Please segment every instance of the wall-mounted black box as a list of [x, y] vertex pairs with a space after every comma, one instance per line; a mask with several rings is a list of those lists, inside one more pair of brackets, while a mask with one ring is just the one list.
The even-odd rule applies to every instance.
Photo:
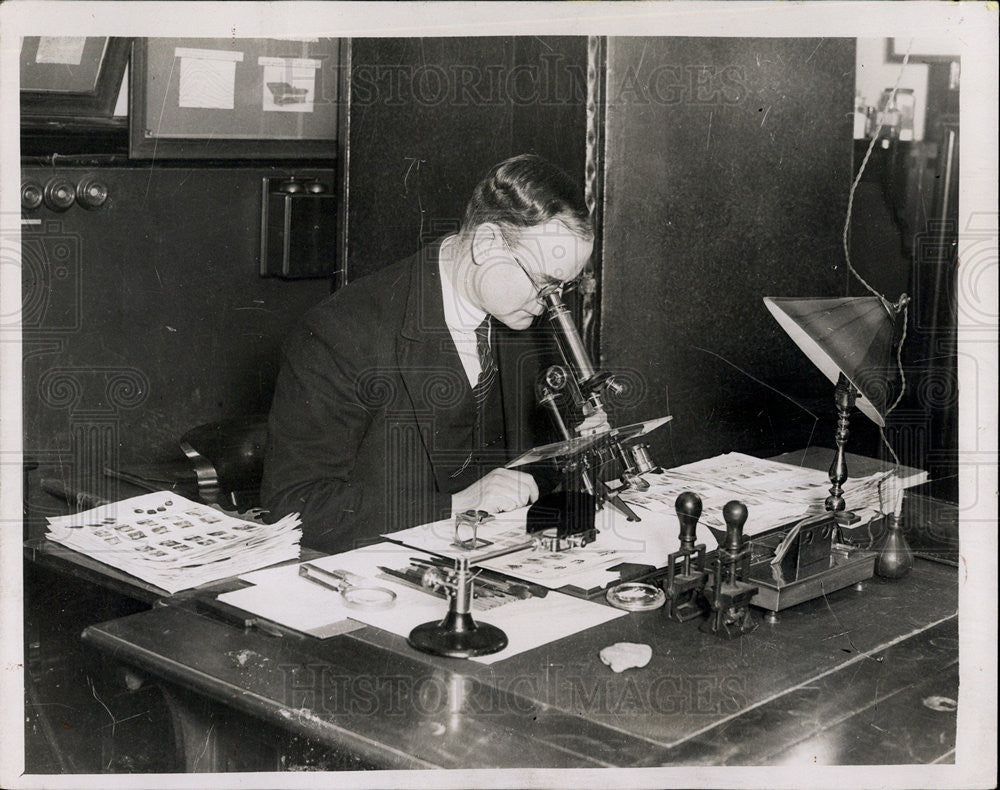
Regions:
[[337, 217], [336, 196], [331, 191], [331, 185], [323, 181], [298, 179], [288, 176], [263, 178], [262, 190], [260, 276], [275, 276], [289, 279], [331, 277], [335, 269], [336, 257], [336, 229]]

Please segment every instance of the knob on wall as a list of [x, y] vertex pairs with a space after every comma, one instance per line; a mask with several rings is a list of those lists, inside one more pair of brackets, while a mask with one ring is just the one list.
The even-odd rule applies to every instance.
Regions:
[[23, 209], [30, 210], [36, 209], [43, 203], [43, 187], [39, 182], [32, 179], [24, 179], [21, 185], [21, 204]]
[[80, 181], [77, 185], [75, 194], [77, 202], [86, 209], [96, 209], [102, 206], [107, 201], [108, 195], [108, 189], [106, 185], [90, 175]]
[[51, 210], [61, 212], [68, 210], [75, 202], [87, 209], [98, 209], [108, 201], [109, 191], [107, 185], [94, 176], [88, 175], [81, 179], [75, 186], [71, 180], [64, 176], [54, 176], [47, 181], [44, 186], [37, 179], [27, 178], [22, 180], [21, 189], [21, 205], [24, 210], [36, 210], [44, 203]]
[[49, 180], [46, 184], [44, 190], [44, 201], [47, 206], [54, 211], [64, 211], [71, 207], [75, 199], [75, 188], [72, 182], [65, 177], [57, 176]]

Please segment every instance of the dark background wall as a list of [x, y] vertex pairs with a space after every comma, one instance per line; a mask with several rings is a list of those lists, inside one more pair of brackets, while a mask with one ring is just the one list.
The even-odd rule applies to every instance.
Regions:
[[[810, 444], [832, 444], [832, 387], [784, 333], [763, 306], [761, 296], [846, 296], [847, 278], [840, 249], [840, 236], [851, 177], [854, 41], [842, 39], [611, 38], [608, 43], [601, 349], [606, 367], [630, 371], [639, 391], [620, 415], [623, 421], [672, 414], [675, 421], [652, 439], [655, 458], [667, 466], [734, 450], [766, 456]], [[853, 449], [875, 454], [877, 435], [873, 444], [860, 439]], [[857, 417], [858, 433], [868, 430]]]
[[[841, 295], [849, 286], [841, 260], [840, 231], [850, 178], [854, 43], [848, 40], [608, 39], [601, 281], [600, 347], [603, 363], [637, 385], [615, 420], [628, 421], [672, 413], [676, 421], [654, 438], [654, 455], [666, 465], [733, 450], [769, 455], [832, 436], [831, 388], [764, 310], [762, 295]], [[25, 233], [25, 451], [62, 467], [155, 461], [177, 456], [177, 437], [196, 424], [268, 409], [282, 341], [299, 315], [328, 292], [326, 281], [285, 282], [257, 276], [261, 176], [277, 174], [272, 168], [247, 167], [101, 168], [113, 195], [103, 210], [40, 211]], [[353, 41], [346, 240], [348, 281], [412, 253], [423, 242], [455, 227], [473, 185], [494, 162], [525, 150], [540, 153], [583, 180], [586, 124], [587, 38], [363, 39]], [[877, 451], [857, 418], [858, 450]], [[25, 167], [25, 174], [45, 178], [68, 168]], [[334, 179], [333, 170], [281, 170]]]
[[582, 182], [585, 150], [586, 37], [505, 37], [489, 38], [360, 39], [353, 41], [350, 128], [347, 280], [353, 280], [415, 252], [421, 244], [455, 227], [474, 186], [492, 165], [514, 154], [533, 152], [550, 159]]
[[107, 167], [86, 169], [25, 167], [23, 175], [43, 182], [63, 174], [75, 183], [86, 173], [96, 174], [109, 186], [109, 201], [93, 212], [76, 205], [60, 214], [43, 207], [28, 214], [36, 223], [23, 226], [24, 454], [58, 470], [60, 477], [100, 473], [100, 467], [168, 460], [179, 455], [178, 438], [197, 424], [267, 410], [279, 362], [279, 345], [301, 313], [329, 293], [328, 280], [285, 281], [258, 276], [262, 176], [296, 173], [334, 183], [334, 170], [206, 167], [154, 168]]

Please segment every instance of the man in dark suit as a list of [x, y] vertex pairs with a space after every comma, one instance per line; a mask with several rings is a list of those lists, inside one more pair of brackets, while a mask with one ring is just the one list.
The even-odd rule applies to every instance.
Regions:
[[538, 293], [578, 277], [590, 256], [594, 239], [580, 189], [560, 170], [536, 156], [524, 155], [500, 163], [480, 182], [468, 204], [461, 229], [407, 259], [344, 287], [312, 310], [287, 344], [272, 406], [262, 498], [273, 519], [295, 511], [302, 516], [304, 544], [327, 552], [344, 551], [376, 540], [381, 533], [438, 520], [471, 508], [499, 512], [527, 505], [557, 481], [551, 470], [528, 467], [531, 472], [504, 469], [505, 463], [531, 447], [554, 440], [547, 418], [535, 403], [536, 373], [558, 359], [548, 327], [534, 326], [544, 308]]

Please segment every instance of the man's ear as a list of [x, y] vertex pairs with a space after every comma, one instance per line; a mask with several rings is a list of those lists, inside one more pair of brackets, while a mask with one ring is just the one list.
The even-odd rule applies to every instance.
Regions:
[[497, 246], [500, 241], [500, 227], [494, 223], [483, 223], [474, 229], [471, 248], [473, 261], [477, 265], [482, 265], [488, 263], [498, 255]]

